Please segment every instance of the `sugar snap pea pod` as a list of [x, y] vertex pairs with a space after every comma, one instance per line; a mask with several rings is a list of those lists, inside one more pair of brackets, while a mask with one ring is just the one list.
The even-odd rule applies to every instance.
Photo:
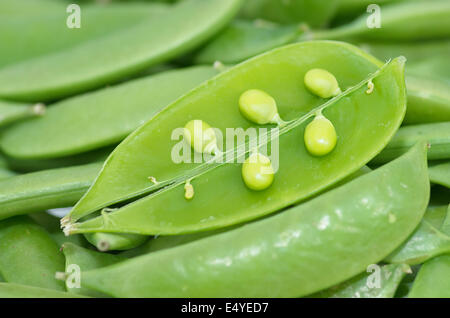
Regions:
[[[164, 184], [169, 180], [170, 184], [162, 190], [144, 197], [106, 215], [80, 223], [74, 224], [74, 220], [89, 213], [111, 197], [112, 201], [124, 193], [124, 187], [118, 182], [122, 176], [111, 163], [130, 145], [137, 150], [137, 144], [129, 142], [136, 138], [148, 145], [152, 125], [151, 121], [133, 134], [112, 155], [107, 165], [110, 173], [97, 178], [97, 184], [113, 177], [114, 182], [108, 182], [108, 190], [100, 191], [98, 184], [92, 187], [89, 192], [62, 221], [67, 233], [88, 232], [129, 232], [139, 234], [181, 234], [229, 226], [263, 216], [318, 193], [338, 182], [359, 169], [383, 147], [397, 129], [405, 110], [405, 97], [403, 77], [404, 60], [400, 58], [395, 60], [334, 99], [330, 100], [281, 128], [278, 141], [280, 146], [279, 169], [272, 185], [267, 189], [258, 192], [251, 190], [244, 184], [241, 174], [241, 164], [227, 161], [217, 164], [207, 162], [192, 168], [194, 164], [180, 165], [172, 164], [168, 170], [171, 151], [170, 143], [158, 148], [159, 157], [145, 155], [145, 163], [149, 164], [149, 157], [153, 157], [151, 169], [145, 174], [140, 163], [138, 172], [142, 179], [149, 175], [155, 177], [160, 182], [157, 186]], [[291, 99], [293, 91], [301, 99], [314, 97], [303, 85], [303, 76], [309, 68], [320, 65], [310, 61], [309, 49], [321, 48], [323, 53], [348, 57], [333, 65], [342, 66], [349, 61], [356, 62], [351, 52], [344, 49], [345, 53], [340, 50], [342, 44], [329, 42], [299, 44], [281, 49], [252, 60], [215, 78], [216, 84], [208, 82], [171, 106], [176, 107], [189, 102], [189, 112], [196, 116], [209, 116], [202, 108], [209, 106], [208, 99], [214, 96], [223, 96], [223, 101], [234, 100], [236, 104], [216, 105], [223, 113], [225, 108], [232, 114], [217, 119], [215, 114], [210, 114], [212, 120], [222, 127], [239, 127], [239, 120], [246, 128], [250, 123], [244, 123], [236, 103], [240, 95], [249, 85], [264, 88], [272, 82], [273, 76], [277, 77], [276, 84], [269, 88], [274, 96], [281, 97], [280, 106], [298, 102]], [[326, 156], [315, 158], [308, 153], [303, 142], [304, 129], [318, 111], [323, 111], [323, 115], [331, 121], [339, 132], [339, 142], [332, 152]], [[192, 179], [196, 197], [188, 201], [183, 196], [186, 181]], [[255, 64], [271, 74], [270, 78], [258, 77], [254, 69], [243, 75], [242, 69], [252, 68]], [[175, 127], [186, 119], [176, 116], [167, 116], [172, 121], [167, 128]], [[359, 144], [359, 155], [349, 157], [349, 152], [345, 148]], [[132, 159], [128, 156], [128, 164], [140, 162], [143, 148], [132, 152], [140, 155]], [[126, 191], [143, 183], [132, 181], [127, 172]], [[367, 94], [367, 82], [371, 79], [377, 89]], [[366, 141], [367, 133], [359, 133], [363, 124], [373, 142], [368, 145]], [[377, 118], [370, 116], [372, 103], [377, 103]], [[221, 92], [211, 91], [212, 86], [222, 88]], [[293, 63], [295, 56], [299, 57], [299, 64]], [[275, 75], [281, 71], [285, 80]], [[228, 197], [218, 195], [227, 190]], [[213, 202], [220, 207], [208, 208]], [[158, 118], [158, 127], [165, 122]], [[315, 97], [315, 101], [321, 104], [322, 99]], [[308, 56], [308, 62], [304, 65], [304, 56]], [[246, 145], [240, 144], [238, 151]], [[345, 76], [340, 79], [341, 83], [345, 81]], [[287, 64], [284, 56], [289, 56]], [[196, 108], [191, 104], [194, 99]], [[339, 71], [334, 73], [339, 78]], [[300, 185], [298, 178], [303, 180]]]
[[8, 66], [0, 70], [0, 97], [18, 100], [36, 100], [43, 101], [59, 98], [102, 86], [143, 70], [149, 67], [176, 57], [192, 49], [201, 44], [225, 26], [233, 17], [241, 5], [242, 0], [188, 0], [176, 5], [166, 12], [153, 18], [121, 31], [113, 33], [93, 41], [89, 41], [76, 47]]
[[38, 212], [46, 209], [70, 206], [76, 202], [84, 193], [92, 183], [101, 167], [102, 163], [95, 163], [81, 166], [48, 170], [10, 177], [4, 180], [0, 181], [0, 219], [4, 219], [16, 215], [34, 212]]
[[430, 179], [431, 182], [435, 184], [439, 184], [448, 188], [450, 188], [450, 162], [445, 162], [447, 163], [443, 163], [431, 166], [429, 169]]
[[[110, 266], [84, 273], [81, 285], [114, 296], [145, 297], [300, 297], [325, 289], [365, 271], [368, 265], [377, 263], [408, 237], [421, 220], [429, 198], [429, 184], [427, 172], [425, 143], [419, 143], [405, 155], [376, 170], [307, 202], [289, 209], [284, 212], [221, 234], [187, 244], [138, 257]], [[397, 219], [392, 222], [393, 215]]]
[[0, 180], [7, 178], [8, 178], [17, 174], [16, 172], [10, 170], [9, 166], [7, 162], [4, 157], [0, 155]]
[[4, 101], [0, 101], [0, 126], [4, 126], [24, 119], [38, 116], [42, 116], [45, 112], [45, 106], [42, 104], [29, 105], [10, 102]]
[[[71, 243], [64, 243], [62, 248], [66, 261], [66, 277], [67, 275], [66, 286], [67, 290], [71, 293], [94, 297], [104, 297], [104, 295], [100, 293], [84, 288], [70, 287], [71, 271], [71, 266], [76, 265], [82, 272], [99, 268], [114, 264], [126, 259], [121, 256], [98, 252], [89, 250]], [[82, 273], [80, 279], [83, 280]]]
[[428, 159], [432, 160], [443, 159], [450, 159], [450, 122], [441, 122], [437, 123], [407, 126], [400, 128], [396, 134], [383, 151], [372, 160], [372, 163], [377, 164], [384, 163], [397, 157], [406, 151], [420, 139], [425, 139], [429, 144]]
[[[90, 93], [65, 100], [51, 106], [45, 116], [11, 128], [4, 132], [0, 140], [0, 146], [7, 155], [14, 157], [30, 159], [37, 159], [59, 157], [73, 155], [117, 143], [167, 105], [202, 82], [212, 77], [219, 72], [212, 67], [202, 66], [176, 70], [172, 70]], [[70, 124], [74, 122], [78, 125]]]
[[50, 289], [43, 288], [30, 286], [26, 285], [11, 283], [0, 283], [0, 298], [80, 298], [85, 296], [75, 294], [62, 291], [58, 291]]
[[[420, 264], [436, 256], [450, 252], [450, 237], [441, 231], [440, 230], [447, 213], [447, 206], [432, 208], [428, 210], [418, 227], [410, 237], [392, 253], [385, 259], [386, 262], [395, 263]], [[429, 221], [429, 219], [434, 217], [434, 222]], [[436, 219], [440, 217], [440, 221]]]
[[438, 56], [427, 59], [417, 63], [411, 64], [408, 70], [408, 74], [411, 74], [436, 80], [440, 81], [444, 81], [450, 85], [450, 62], [448, 56]]
[[450, 14], [450, 3], [445, 0], [421, 1], [404, 2], [390, 5], [382, 6], [381, 11], [382, 23], [380, 28], [368, 28], [367, 23], [368, 16], [372, 13], [367, 13], [350, 23], [333, 29], [307, 32], [299, 38], [301, 39], [318, 39], [341, 40], [351, 39], [356, 40], [399, 40], [408, 41], [424, 39], [437, 39], [439, 38], [448, 39], [450, 32], [450, 23], [448, 18]]
[[418, 273], [408, 297], [413, 298], [450, 298], [450, 254], [449, 254], [439, 256], [428, 261], [422, 266]]
[[60, 1], [50, 0], [2, 0], [0, 3], [0, 13], [2, 14], [11, 16], [26, 15], [32, 16], [38, 14], [42, 14], [50, 12], [56, 12], [60, 10], [65, 11], [66, 6]]
[[66, 11], [66, 6], [56, 10], [50, 10], [34, 16], [13, 14], [4, 14], [0, 9], [0, 42], [9, 44], [3, 47], [0, 53], [0, 67], [17, 62], [33, 58], [57, 51], [73, 47], [79, 44], [134, 25], [147, 19], [152, 19], [157, 15], [165, 12], [166, 6], [161, 4], [137, 3], [128, 4], [112, 4], [104, 6], [81, 5], [81, 27], [77, 29], [66, 28], [66, 20], [69, 15]]
[[195, 54], [194, 63], [206, 64], [218, 61], [229, 64], [238, 63], [256, 55], [277, 47], [294, 42], [301, 32], [301, 28], [296, 25], [291, 25], [283, 26], [259, 20], [253, 21], [237, 20], [230, 25], [212, 41]]
[[64, 284], [55, 279], [55, 271], [64, 271], [64, 257], [60, 251], [58, 246], [44, 229], [27, 217], [20, 216], [4, 220], [0, 222], [0, 273], [7, 282], [59, 290], [64, 290]]
[[141, 245], [148, 240], [148, 236], [136, 234], [131, 234], [123, 233], [125, 234], [105, 233], [88, 233], [90, 234], [85, 234], [85, 238], [100, 251], [104, 252], [109, 251], [126, 250], [135, 248]]
[[342, 283], [325, 290], [309, 296], [307, 297], [318, 298], [393, 298], [399, 285], [406, 274], [411, 273], [411, 268], [405, 264], [390, 264], [388, 265], [376, 265], [368, 268], [368, 270]]
[[338, 0], [298, 0], [294, 1], [274, 0], [247, 0], [241, 11], [240, 16], [249, 19], [263, 19], [280, 23], [290, 24], [291, 23], [303, 22], [314, 27], [321, 27], [327, 24], [334, 14], [338, 6]]

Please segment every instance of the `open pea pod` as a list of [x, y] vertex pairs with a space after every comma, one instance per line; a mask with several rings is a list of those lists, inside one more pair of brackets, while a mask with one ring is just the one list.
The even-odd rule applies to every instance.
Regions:
[[187, 0], [173, 6], [170, 10], [129, 28], [109, 34], [94, 41], [89, 41], [71, 48], [18, 63], [0, 69], [0, 97], [18, 100], [51, 100], [78, 93], [105, 85], [141, 71], [149, 67], [176, 57], [200, 45], [226, 25], [238, 11], [242, 2], [241, 0]]
[[296, 206], [276, 215], [233, 230], [177, 247], [155, 252], [83, 274], [82, 286], [94, 289], [115, 296], [140, 297], [300, 297], [325, 289], [348, 279], [366, 270], [368, 265], [377, 263], [407, 238], [421, 220], [429, 199], [429, 185], [426, 160], [426, 144], [421, 142], [401, 158], [303, 204]]
[[418, 273], [408, 297], [413, 298], [450, 298], [450, 254], [445, 254], [432, 259], [425, 263], [421, 268]]
[[434, 165], [429, 168], [430, 180], [432, 183], [437, 184], [450, 188], [450, 162], [445, 162], [447, 163], [442, 163]]
[[[404, 61], [401, 57], [379, 70], [375, 61], [350, 45], [332, 42], [311, 42], [289, 46], [251, 60], [224, 73], [194, 90], [167, 108], [127, 138], [110, 156], [95, 183], [89, 191], [62, 222], [68, 233], [101, 231], [110, 232], [130, 232], [142, 234], [178, 234], [223, 227], [261, 217], [320, 192], [358, 170], [385, 146], [400, 124], [405, 112]], [[178, 127], [183, 127], [188, 119], [200, 118], [224, 131], [227, 127], [247, 129], [254, 126], [239, 113], [238, 100], [243, 91], [256, 87], [267, 91], [278, 101], [282, 118], [293, 119], [290, 123], [280, 129], [279, 136], [279, 166], [273, 185], [264, 191], [254, 191], [246, 187], [241, 177], [241, 165], [238, 160], [234, 162], [176, 163], [171, 156], [176, 141], [171, 140], [172, 131]], [[325, 157], [315, 157], [307, 152], [303, 139], [305, 127], [319, 110], [336, 126], [339, 140], [335, 150]], [[303, 83], [304, 74], [312, 68], [330, 69], [344, 88], [349, 88], [342, 94], [326, 102], [308, 92]], [[149, 194], [113, 212], [82, 223], [73, 223], [78, 219], [108, 205], [143, 194]], [[191, 201], [184, 198], [184, 188], [186, 180], [191, 180], [196, 194]], [[368, 93], [367, 81], [372, 81], [375, 88], [372, 93]], [[240, 150], [246, 145], [242, 143], [231, 151]], [[156, 178], [156, 184], [150, 181], [149, 177]], [[211, 112], [211, 105], [215, 105], [215, 111]], [[372, 112], [376, 104], [377, 112]], [[353, 152], [357, 144], [358, 152]], [[241, 154], [249, 153], [249, 148]], [[112, 222], [104, 222], [103, 217]], [[148, 193], [158, 189], [162, 191]]]

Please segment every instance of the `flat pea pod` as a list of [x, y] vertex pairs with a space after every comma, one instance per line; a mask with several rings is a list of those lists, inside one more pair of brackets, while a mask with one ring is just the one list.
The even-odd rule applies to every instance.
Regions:
[[110, 34], [94, 41], [90, 41], [72, 48], [5, 67], [0, 70], [0, 97], [17, 100], [47, 101], [78, 93], [114, 82], [124, 77], [134, 74], [147, 68], [179, 56], [201, 44], [215, 34], [229, 22], [237, 12], [242, 2], [241, 0], [187, 0], [173, 6], [170, 10], [153, 18], [121, 31]]
[[[62, 248], [66, 261], [66, 274], [67, 276], [66, 285], [67, 290], [72, 293], [93, 297], [104, 297], [104, 295], [100, 293], [84, 288], [69, 287], [71, 284], [67, 284], [70, 280], [71, 269], [71, 265], [77, 265], [82, 272], [99, 268], [114, 264], [124, 260], [121, 256], [98, 252], [89, 250], [71, 243], [64, 243]], [[82, 274], [79, 280], [83, 280]]]
[[450, 254], [445, 254], [432, 259], [423, 264], [418, 273], [408, 297], [413, 298], [450, 298]]
[[71, 206], [82, 196], [92, 183], [101, 167], [102, 163], [96, 163], [81, 166], [48, 170], [15, 176], [0, 181], [0, 219], [4, 219], [16, 215], [37, 212], [47, 209]]
[[136, 234], [132, 234], [98, 233], [89, 233], [84, 235], [86, 239], [100, 251], [102, 252], [126, 250], [135, 248], [143, 244], [148, 240], [148, 236]]
[[420, 139], [426, 139], [429, 145], [428, 159], [432, 160], [443, 159], [450, 159], [450, 121], [448, 122], [443, 122], [427, 124], [415, 125], [401, 127], [383, 151], [372, 160], [372, 164], [381, 164], [393, 159], [405, 152]]
[[29, 105], [10, 102], [0, 100], [0, 126], [7, 125], [24, 119], [38, 116], [42, 116], [45, 112], [45, 106], [42, 104]]
[[[385, 145], [399, 125], [405, 110], [405, 99], [403, 81], [403, 63], [401, 59], [394, 61], [377, 74], [373, 80], [377, 88], [372, 94], [366, 94], [368, 73], [377, 72], [376, 62], [351, 46], [334, 42], [308, 42], [285, 47], [251, 60], [225, 72], [186, 95], [160, 113], [128, 137], [112, 154], [94, 185], [63, 221], [69, 224], [90, 213], [116, 202], [155, 190], [170, 184], [164, 190], [145, 197], [107, 215], [113, 219], [122, 215], [127, 219], [116, 222], [121, 232], [138, 220], [144, 211], [147, 217], [130, 232], [141, 234], [178, 234], [226, 226], [256, 218], [313, 195], [336, 183], [360, 168]], [[222, 131], [229, 127], [240, 127], [245, 130], [256, 125], [244, 118], [240, 113], [238, 102], [242, 92], [255, 87], [264, 90], [277, 100], [281, 117], [287, 119], [298, 118], [282, 128], [280, 148], [283, 153], [274, 182], [268, 190], [257, 193], [247, 188], [241, 179], [241, 164], [221, 164], [219, 168], [214, 164], [174, 163], [170, 158], [176, 141], [170, 142], [173, 129], [184, 126], [186, 119], [201, 118]], [[305, 127], [318, 108], [327, 106], [323, 113], [335, 126], [341, 141], [327, 158], [312, 158], [302, 143]], [[309, 93], [303, 83], [304, 74], [313, 66], [331, 70], [344, 88], [353, 87], [343, 94], [325, 104], [323, 99]], [[85, 230], [119, 232], [119, 229], [98, 227], [99, 218], [85, 222]], [[185, 181], [193, 177], [194, 200], [186, 201], [183, 196]], [[361, 147], [358, 155], [349, 160], [343, 147], [356, 146]], [[375, 127], [364, 131], [377, 132], [369, 146], [366, 133], [359, 133], [358, 126]], [[208, 206], [213, 202], [221, 202], [219, 210], [213, 216]], [[370, 115], [373, 103], [377, 103], [377, 119]], [[167, 199], [172, 203], [170, 207], [156, 208]], [[148, 176], [154, 177], [159, 183], [149, 185]], [[215, 105], [221, 114], [210, 111], [210, 105]], [[217, 197], [224, 191], [230, 195], [226, 199]], [[199, 169], [204, 169], [209, 172], [198, 176]], [[303, 181], [300, 185], [296, 176], [301, 176]], [[359, 71], [355, 73], [353, 67], [357, 65]], [[164, 144], [155, 140], [168, 140]], [[154, 208], [149, 210], [149, 201]], [[341, 56], [340, 63], [334, 62]], [[153, 216], [150, 222], [149, 213]]]
[[315, 39], [344, 40], [397, 40], [406, 41], [430, 39], [447, 39], [450, 35], [450, 23], [448, 18], [450, 14], [450, 3], [445, 0], [435, 0], [431, 1], [407, 1], [390, 5], [382, 6], [382, 24], [380, 28], [370, 28], [366, 25], [369, 13], [363, 15], [351, 23], [332, 29], [307, 32], [299, 38], [311, 40]]
[[7, 282], [27, 285], [64, 291], [64, 283], [55, 279], [55, 272], [64, 270], [64, 257], [60, 251], [58, 246], [44, 229], [35, 223], [28, 217], [21, 216], [0, 221], [0, 273]]
[[429, 168], [430, 180], [432, 183], [437, 184], [450, 188], [450, 162], [446, 162], [446, 163], [437, 164], [432, 166]]
[[0, 283], [0, 298], [80, 298], [85, 296], [49, 289], [19, 284], [11, 283]]
[[164, 107], [204, 81], [219, 73], [213, 67], [201, 66], [177, 70], [173, 70], [160, 73], [112, 87], [64, 100], [51, 106], [43, 117], [16, 125], [3, 132], [0, 138], [0, 147], [8, 156], [24, 159], [44, 159], [62, 157], [81, 153], [118, 143], [134, 130], [157, 113]]
[[411, 268], [405, 264], [390, 264], [386, 265], [381, 265], [369, 266], [367, 271], [360, 274], [342, 283], [325, 290], [309, 296], [307, 297], [316, 298], [393, 298], [399, 285], [406, 274], [411, 273]]
[[[187, 244], [138, 257], [110, 266], [84, 273], [81, 285], [118, 297], [300, 297], [325, 289], [352, 277], [365, 270], [369, 264], [376, 264], [404, 240], [415, 228], [422, 217], [429, 199], [429, 184], [427, 172], [425, 143], [419, 143], [403, 156], [378, 169], [305, 203], [289, 209], [284, 212], [221, 234]], [[397, 222], [389, 222], [393, 214]]]

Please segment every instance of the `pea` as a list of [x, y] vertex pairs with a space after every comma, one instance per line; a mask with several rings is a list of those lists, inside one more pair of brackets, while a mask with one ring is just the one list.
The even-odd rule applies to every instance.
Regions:
[[314, 120], [307, 125], [305, 129], [304, 138], [306, 148], [312, 155], [317, 156], [323, 156], [329, 154], [335, 148], [337, 141], [337, 136], [336, 131], [332, 123], [326, 118], [322, 115], [319, 115], [314, 118]]
[[305, 75], [304, 82], [307, 88], [314, 94], [322, 98], [328, 98], [336, 96], [340, 94], [341, 90], [337, 81], [334, 75], [327, 71], [322, 69], [313, 69], [308, 71]]
[[246, 90], [240, 97], [239, 100], [239, 105], [241, 113], [249, 120], [258, 124], [262, 125], [271, 123], [274, 124], [282, 124], [283, 122], [279, 116], [277, 107], [276, 102], [270, 95], [263, 91], [256, 89]]
[[201, 120], [191, 120], [185, 125], [183, 134], [185, 140], [196, 152], [200, 153], [204, 153], [213, 154], [218, 153], [219, 149], [218, 151], [216, 136], [213, 128], [207, 123]]
[[242, 166], [242, 176], [245, 183], [247, 187], [251, 189], [256, 191], [260, 191], [265, 189], [269, 187], [273, 183], [274, 177], [274, 171], [271, 162], [269, 158], [259, 153], [254, 153], [248, 157], [245, 161]]

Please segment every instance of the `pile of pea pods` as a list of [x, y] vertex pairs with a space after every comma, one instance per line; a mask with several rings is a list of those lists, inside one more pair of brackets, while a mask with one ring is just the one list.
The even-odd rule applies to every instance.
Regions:
[[[390, 298], [415, 297], [450, 298], [450, 0], [208, 0], [136, 1], [0, 0], [0, 297], [72, 297], [251, 297]], [[230, 130], [243, 133], [243, 138], [226, 138]]]

